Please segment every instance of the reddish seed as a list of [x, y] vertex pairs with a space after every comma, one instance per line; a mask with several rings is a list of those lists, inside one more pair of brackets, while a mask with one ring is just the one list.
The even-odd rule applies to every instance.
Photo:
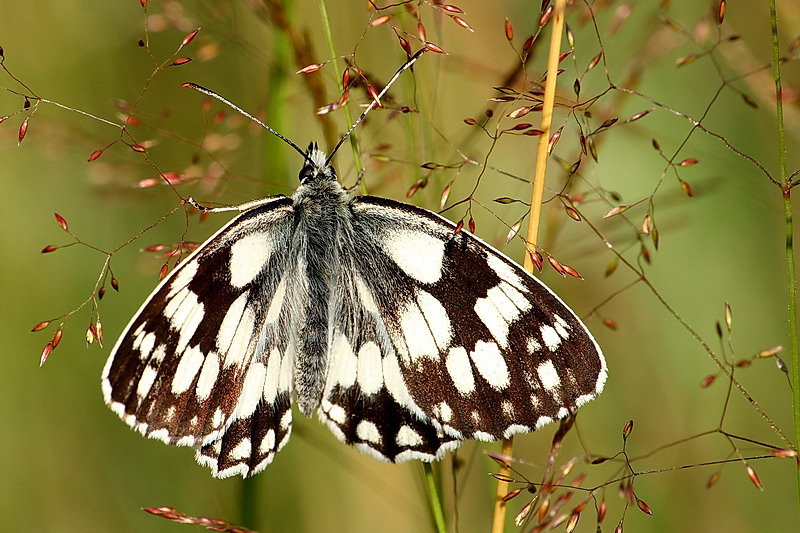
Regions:
[[578, 279], [584, 280], [582, 279], [584, 279], [577, 270], [570, 266], [565, 264], [561, 264], [562, 267], [566, 273], [567, 274]]
[[307, 74], [318, 70], [325, 64], [311, 64], [297, 71], [296, 74]]
[[85, 335], [85, 337], [87, 344], [91, 344], [94, 342], [95, 338], [94, 328], [94, 324], [90, 323]]
[[618, 328], [618, 324], [614, 321], [607, 318], [603, 320], [604, 325], [613, 331], [616, 331]]
[[448, 183], [443, 190], [440, 199], [440, 209], [443, 209], [447, 202], [451, 189], [451, 183]]
[[133, 144], [135, 145], [131, 145], [131, 149], [137, 152], [141, 153], [145, 153], [146, 151], [145, 147], [139, 144]]
[[474, 32], [473, 28], [463, 19], [462, 18], [457, 16], [453, 16], [452, 19], [455, 23], [471, 32]]
[[341, 95], [339, 101], [337, 102], [338, 106], [344, 106], [347, 101], [349, 97], [349, 89], [346, 89]]
[[43, 321], [35, 325], [30, 331], [33, 332], [37, 332], [47, 328], [50, 323], [49, 319], [48, 321]]
[[581, 513], [574, 513], [570, 515], [570, 516], [566, 526], [565, 527], [565, 533], [572, 533], [577, 525]]
[[726, 9], [726, 0], [720, 0], [719, 4], [718, 5], [716, 14], [717, 16], [717, 20], [718, 24], [722, 24], [724, 20]]
[[347, 89], [351, 82], [350, 68], [346, 68], [343, 73], [342, 78], [342, 85], [343, 89]]
[[54, 350], [57, 347], [61, 340], [63, 331], [63, 328], [59, 328], [55, 333], [51, 343]]
[[441, 6], [440, 6], [443, 10], [454, 13], [458, 13], [463, 14], [464, 12], [462, 9], [454, 5], [446, 4]]
[[748, 476], [752, 482], [759, 490], [763, 490], [763, 485], [762, 485], [758, 476], [755, 471], [751, 466], [747, 465], [746, 470]]
[[579, 213], [573, 208], [569, 206], [565, 206], [565, 210], [568, 216], [573, 219], [577, 221], [581, 221], [581, 217]]
[[788, 449], [771, 449], [771, 454], [776, 457], [782, 458], [789, 457], [798, 457], [798, 452], [794, 450]]
[[48, 245], [41, 250], [41, 253], [50, 253], [56, 250], [58, 246], [50, 244], [52, 245]]
[[25, 136], [27, 132], [28, 128], [28, 118], [25, 118], [21, 125], [20, 124], [18, 135], [18, 143], [21, 143]]
[[41, 355], [40, 360], [40, 367], [45, 363], [53, 349], [52, 343], [48, 343], [44, 348]]
[[66, 221], [62, 216], [57, 213], [54, 213], [55, 218], [58, 224], [63, 230], [68, 232], [68, 225]]
[[752, 365], [752, 361], [748, 359], [742, 359], [737, 362], [735, 366], [739, 368], [746, 368]]
[[642, 500], [637, 498], [637, 505], [641, 511], [649, 515], [653, 515], [652, 511], [648, 505]]
[[647, 115], [654, 110], [651, 108], [644, 111], [635, 114], [626, 120], [628, 123], [636, 121], [642, 118]]
[[534, 42], [534, 37], [530, 36], [525, 42], [523, 45], [523, 52], [527, 53], [531, 49]]
[[543, 264], [543, 258], [540, 252], [536, 251], [532, 254], [530, 254], [533, 262], [539, 272], [543, 271], [542, 270]]
[[474, 220], [471, 216], [470, 219], [468, 221], [468, 227], [470, 232], [474, 234], [476, 229], [476, 225]]
[[169, 269], [168, 264], [164, 264], [161, 268], [159, 274], [159, 280], [163, 280], [164, 278], [167, 274]]
[[88, 163], [94, 161], [99, 158], [102, 154], [104, 150], [96, 150], [91, 153], [91, 154], [88, 159]]
[[560, 137], [562, 129], [560, 127], [550, 138], [548, 142], [548, 149], [547, 154], [551, 154]]
[[506, 242], [510, 242], [517, 234], [521, 226], [522, 222], [522, 220], [518, 221], [512, 225], [506, 237]]
[[552, 6], [548, 6], [540, 18], [539, 22], [539, 26], [542, 27], [547, 24], [551, 17], [553, 12], [553, 8]]
[[465, 120], [464, 118], [464, 123], [471, 126], [477, 124], [477, 121], [473, 118], [466, 118]]
[[587, 71], [592, 69], [596, 67], [598, 65], [602, 58], [603, 52], [599, 52], [589, 63], [587, 67]]
[[147, 7], [147, 0], [140, 0], [140, 3], [142, 7], [146, 9]]
[[514, 489], [505, 495], [502, 499], [503, 502], [506, 502], [514, 498], [519, 495], [522, 491], [522, 489]]
[[99, 318], [98, 317], [95, 327], [95, 332], [99, 346], [102, 348], [103, 346], [103, 335], [102, 324]]
[[716, 472], [710, 476], [706, 484], [706, 488], [709, 489], [713, 487], [718, 481], [720, 478], [720, 472]]
[[506, 37], [509, 42], [513, 41], [514, 33], [513, 28], [509, 20], [506, 17], [505, 21], [505, 25], [504, 28]]
[[524, 132], [524, 135], [531, 136], [538, 136], [543, 135], [544, 131], [537, 129], [531, 129], [529, 130]]
[[697, 55], [693, 54], [689, 54], [689, 55], [681, 57], [676, 60], [676, 65], [677, 67], [681, 67], [691, 63], [695, 61], [698, 57]]
[[192, 42], [200, 30], [200, 28], [197, 29], [193, 31], [184, 38], [182, 42], [182, 46], [185, 46]]
[[520, 118], [528, 114], [532, 110], [532, 106], [524, 106], [514, 110], [506, 116], [513, 119]]
[[609, 218], [613, 216], [617, 215], [629, 209], [629, 206], [625, 205], [620, 205], [613, 208], [604, 214], [602, 218]]
[[627, 439], [632, 432], [634, 426], [634, 422], [633, 420], [629, 420], [624, 427], [622, 433], [623, 439]]
[[710, 386], [716, 379], [717, 375], [708, 375], [702, 380], [700, 384], [701, 388], [706, 388]]
[[533, 502], [529, 502], [529, 503], [525, 505], [514, 519], [515, 525], [521, 526], [527, 516], [531, 512]]
[[411, 49], [409, 42], [404, 38], [398, 35], [398, 38], [400, 42], [401, 46], [404, 50], [406, 52], [407, 56], [412, 56]]
[[760, 358], [765, 358], [772, 357], [782, 352], [783, 348], [782, 346], [775, 346], [775, 347], [759, 351], [756, 356]]
[[98, 291], [98, 299], [101, 300], [102, 300], [104, 296], [106, 291], [105, 287], [100, 287], [100, 289]]
[[446, 53], [442, 48], [437, 45], [433, 43], [425, 41], [424, 44], [425, 48], [433, 52], [447, 55], [447, 51]]
[[417, 28], [419, 39], [424, 42], [426, 41], [426, 32], [423, 24], [421, 22], [417, 24]]
[[681, 180], [680, 185], [684, 193], [689, 197], [693, 197], [693, 192], [690, 185], [685, 181]]
[[182, 57], [175, 60], [171, 63], [171, 66], [179, 66], [187, 63], [191, 61], [192, 61], [192, 59], [188, 57]]
[[110, 283], [113, 289], [117, 292], [119, 292], [119, 284], [118, 280], [114, 277], [112, 276]]
[[383, 15], [378, 17], [377, 17], [370, 22], [370, 26], [375, 27], [379, 26], [389, 21], [391, 17], [390, 15]]
[[547, 259], [550, 264], [560, 275], [565, 276], [566, 274], [564, 268], [555, 258], [548, 254]]
[[683, 160], [679, 163], [679, 166], [683, 167], [692, 166], [698, 163], [699, 161], [698, 159], [692, 158], [688, 158]]
[[602, 500], [599, 506], [597, 520], [598, 524], [602, 523], [606, 515], [607, 511], [607, 505], [605, 501], [606, 500]]
[[464, 224], [463, 220], [460, 220], [456, 225], [455, 230], [454, 228], [454, 233], [458, 234], [459, 233], [463, 230]]
[[511, 128], [511, 131], [520, 131], [531, 128], [533, 124], [527, 123], [520, 123]]
[[725, 321], [727, 329], [730, 332], [732, 328], [732, 310], [730, 304], [727, 302], [725, 302]]

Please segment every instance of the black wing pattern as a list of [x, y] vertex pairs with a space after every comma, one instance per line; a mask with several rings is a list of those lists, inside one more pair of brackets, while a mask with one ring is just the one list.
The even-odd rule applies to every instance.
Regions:
[[291, 402], [294, 341], [291, 337], [292, 307], [285, 304], [285, 293], [302, 284], [291, 254], [294, 222], [291, 198], [272, 197], [240, 215], [211, 237], [162, 281], [133, 318], [115, 346], [103, 372], [102, 382], [105, 401], [126, 423], [143, 434], [172, 445], [197, 447], [197, 461], [211, 467], [215, 476], [248, 475], [264, 468], [288, 439], [291, 429]]

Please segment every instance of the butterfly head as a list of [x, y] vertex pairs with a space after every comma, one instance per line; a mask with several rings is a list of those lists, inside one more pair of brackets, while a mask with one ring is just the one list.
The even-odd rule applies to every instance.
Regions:
[[328, 163], [326, 154], [318, 148], [317, 144], [312, 142], [309, 146], [305, 154], [305, 162], [303, 167], [300, 172], [299, 177], [301, 184], [308, 184], [321, 181], [337, 181], [335, 172], [332, 166]]

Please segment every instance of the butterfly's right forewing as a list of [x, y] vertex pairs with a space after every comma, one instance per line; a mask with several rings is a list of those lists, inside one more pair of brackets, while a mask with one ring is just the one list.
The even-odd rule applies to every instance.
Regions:
[[294, 271], [293, 239], [294, 221], [291, 198], [278, 197], [240, 215], [205, 242], [155, 289], [120, 337], [103, 371], [103, 389], [106, 402], [126, 423], [143, 434], [171, 444], [197, 447], [199, 461], [211, 467], [216, 475], [249, 474], [264, 467], [289, 436], [290, 426], [291, 369], [293, 364], [292, 309], [287, 303], [287, 273]]

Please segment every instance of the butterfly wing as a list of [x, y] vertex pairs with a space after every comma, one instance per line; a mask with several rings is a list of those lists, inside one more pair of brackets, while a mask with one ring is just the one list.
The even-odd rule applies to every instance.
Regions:
[[285, 304], [288, 281], [281, 275], [292, 271], [293, 215], [292, 200], [277, 196], [240, 215], [207, 240], [162, 281], [138, 311], [114, 347], [102, 374], [105, 402], [130, 426], [147, 436], [178, 446], [192, 446], [198, 449], [197, 461], [212, 468], [215, 477], [253, 473], [264, 468], [289, 437], [291, 420], [291, 383], [293, 359], [292, 318], [291, 306]]
[[341, 439], [382, 458], [398, 462], [412, 458], [430, 460], [457, 446], [462, 439], [494, 440], [534, 430], [555, 419], [564, 417], [603, 390], [607, 366], [598, 345], [582, 322], [550, 289], [494, 248], [467, 232], [454, 233], [454, 224], [429, 211], [382, 198], [360, 197], [353, 202], [354, 253], [349, 258], [354, 276], [339, 281], [344, 311], [336, 314], [340, 323], [333, 324], [332, 366], [320, 415]]

